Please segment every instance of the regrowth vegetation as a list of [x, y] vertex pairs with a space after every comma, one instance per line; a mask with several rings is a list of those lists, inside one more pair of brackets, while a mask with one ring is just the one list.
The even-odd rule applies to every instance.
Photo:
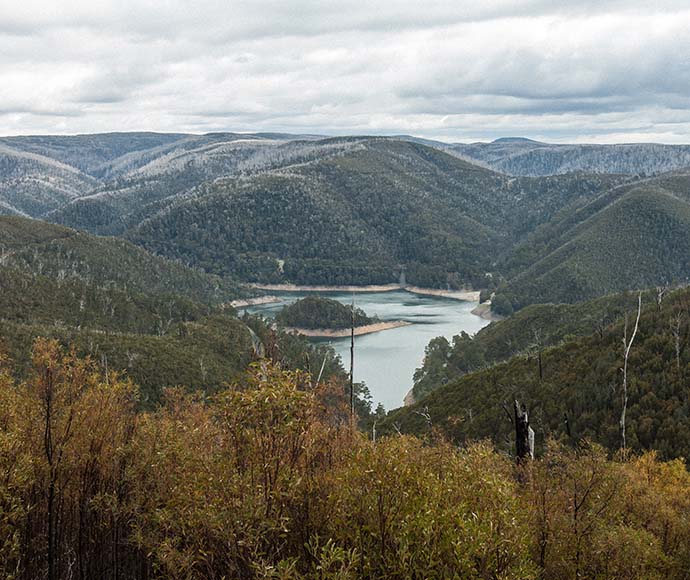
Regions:
[[662, 463], [652, 454], [611, 461], [599, 447], [586, 443], [570, 449], [552, 445], [542, 458], [516, 469], [512, 460], [484, 444], [470, 444], [460, 449], [441, 440], [395, 436], [372, 442], [351, 429], [342, 395], [328, 383], [314, 384], [308, 374], [286, 371], [264, 362], [255, 367], [252, 376], [209, 399], [170, 389], [159, 410], [136, 414], [136, 388], [116, 373], [103, 371], [49, 341], [39, 340], [34, 344], [31, 375], [23, 382], [13, 381], [8, 359], [2, 358], [0, 390], [0, 574], [9, 578], [167, 578], [171, 579], [270, 578], [533, 578], [684, 578], [690, 553], [690, 476], [681, 461]]

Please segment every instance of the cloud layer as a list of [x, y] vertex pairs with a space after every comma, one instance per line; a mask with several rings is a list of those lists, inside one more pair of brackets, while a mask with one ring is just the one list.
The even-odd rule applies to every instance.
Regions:
[[338, 2], [307, 0], [9, 0], [0, 6], [0, 134], [61, 133], [133, 130], [182, 131], [278, 131], [335, 134], [410, 134], [453, 141], [485, 140], [510, 134], [561, 142], [616, 142], [631, 141], [690, 142], [690, 8], [685, 1], [493, 0]]

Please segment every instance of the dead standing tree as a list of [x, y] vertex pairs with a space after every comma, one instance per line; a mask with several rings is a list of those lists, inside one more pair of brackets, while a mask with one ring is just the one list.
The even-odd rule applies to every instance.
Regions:
[[639, 326], [639, 322], [641, 314], [641, 310], [642, 292], [640, 291], [638, 297], [638, 309], [634, 328], [629, 340], [627, 336], [628, 327], [626, 315], [623, 340], [624, 350], [624, 364], [621, 370], [623, 374], [622, 395], [622, 407], [620, 419], [621, 443], [621, 448], [625, 451], [627, 442], [626, 439], [626, 417], [628, 401], [628, 364], [630, 351], [636, 336]]
[[516, 458], [519, 464], [527, 458], [534, 459], [534, 440], [535, 434], [529, 423], [528, 413], [525, 404], [520, 405], [518, 401], [514, 399], [514, 421], [516, 436]]
[[680, 372], [681, 337], [681, 327], [683, 319], [683, 312], [679, 312], [670, 318], [669, 325], [673, 339], [675, 355], [676, 367], [679, 374]]
[[664, 295], [669, 291], [669, 286], [657, 286], [656, 289], [656, 298], [657, 310], [661, 311], [661, 306]]

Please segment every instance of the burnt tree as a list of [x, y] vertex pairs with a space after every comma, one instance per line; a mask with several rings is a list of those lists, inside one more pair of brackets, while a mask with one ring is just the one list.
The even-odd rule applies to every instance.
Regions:
[[520, 405], [518, 401], [514, 399], [514, 421], [516, 436], [516, 458], [519, 463], [527, 458], [534, 459], [534, 432], [530, 426], [527, 409], [524, 404]]

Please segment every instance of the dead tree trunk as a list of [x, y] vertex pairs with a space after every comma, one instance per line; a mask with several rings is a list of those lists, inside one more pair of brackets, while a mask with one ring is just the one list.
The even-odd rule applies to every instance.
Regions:
[[519, 463], [527, 458], [534, 459], [534, 431], [530, 428], [527, 410], [525, 405], [520, 405], [518, 401], [514, 399], [514, 422], [516, 434], [516, 458]]
[[661, 311], [661, 306], [664, 295], [668, 292], [669, 288], [668, 286], [657, 286], [656, 291], [656, 296], [657, 310]]
[[627, 445], [626, 436], [626, 417], [628, 401], [628, 362], [630, 351], [638, 330], [641, 313], [641, 306], [642, 292], [640, 291], [638, 298], [638, 308], [635, 325], [629, 342], [627, 338], [627, 318], [626, 321], [623, 340], [624, 348], [624, 364], [622, 370], [623, 375], [622, 396], [622, 408], [620, 420], [621, 440], [621, 447], [624, 451]]

